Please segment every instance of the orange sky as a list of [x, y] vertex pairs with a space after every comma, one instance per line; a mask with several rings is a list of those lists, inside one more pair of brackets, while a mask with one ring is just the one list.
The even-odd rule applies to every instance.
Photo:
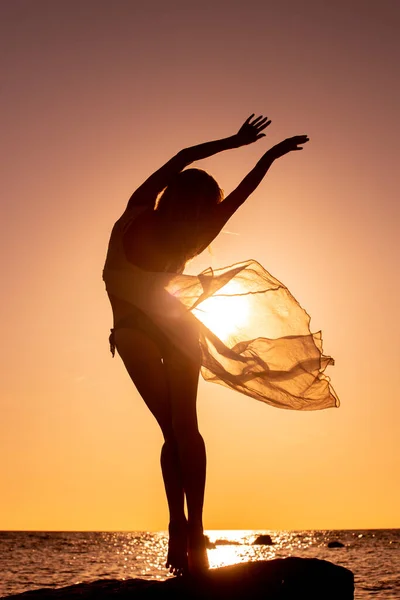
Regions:
[[204, 2], [97, 0], [2, 0], [0, 9], [2, 147], [1, 242], [2, 306], [0, 464], [0, 529], [165, 529], [167, 514], [158, 460], [162, 436], [117, 358], [112, 361], [107, 342], [111, 314], [101, 277], [110, 228], [124, 208], [130, 193], [145, 177], [183, 147], [233, 134], [251, 112], [266, 114], [273, 120], [267, 139], [201, 162], [229, 193], [269, 146], [288, 136], [306, 133], [312, 139], [303, 152], [280, 159], [254, 194], [213, 244], [213, 256], [206, 253], [189, 267], [194, 271], [254, 258], [286, 284], [312, 317], [312, 330], [323, 329], [324, 349], [337, 360], [329, 371], [342, 408], [307, 414], [278, 410], [224, 388], [201, 381], [199, 388], [200, 425], [208, 450], [205, 528], [319, 528], [400, 527], [399, 370], [399, 298], [398, 73], [400, 5], [396, 1], [340, 0], [332, 4], [317, 0], [268, 2], [208, 0]]

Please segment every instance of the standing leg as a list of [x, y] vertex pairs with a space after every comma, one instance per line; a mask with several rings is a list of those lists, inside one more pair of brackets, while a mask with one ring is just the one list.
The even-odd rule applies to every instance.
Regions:
[[206, 473], [206, 454], [204, 442], [198, 428], [196, 405], [198, 381], [200, 368], [200, 356], [193, 358], [196, 354], [192, 353], [191, 359], [174, 349], [165, 357], [164, 362], [167, 372], [172, 413], [172, 425], [178, 449], [188, 513], [188, 556], [189, 570], [193, 572], [208, 569], [208, 561], [203, 529], [203, 509]]
[[174, 575], [181, 574], [187, 567], [187, 523], [184, 508], [184, 492], [182, 474], [177, 443], [174, 434], [168, 384], [165, 366], [161, 359], [161, 353], [156, 343], [144, 333], [134, 329], [122, 328], [115, 331], [116, 347], [135, 386], [156, 419], [162, 431], [164, 438], [164, 442], [161, 453], [161, 466], [170, 515], [169, 531], [170, 535], [168, 556], [166, 565]]

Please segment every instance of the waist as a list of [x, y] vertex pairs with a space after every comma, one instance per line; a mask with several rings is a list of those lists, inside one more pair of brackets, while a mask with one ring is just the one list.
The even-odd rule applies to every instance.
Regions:
[[139, 329], [143, 330], [147, 333], [151, 333], [150, 332], [159, 334], [160, 332], [159, 328], [155, 325], [151, 318], [147, 315], [141, 310], [135, 306], [131, 306], [130, 311], [124, 315], [117, 318], [116, 319], [114, 315], [114, 331], [123, 328], [128, 328]]
[[137, 311], [142, 312], [136, 306], [109, 293], [108, 295], [112, 309], [113, 315], [114, 329], [117, 324], [130, 315], [136, 313]]

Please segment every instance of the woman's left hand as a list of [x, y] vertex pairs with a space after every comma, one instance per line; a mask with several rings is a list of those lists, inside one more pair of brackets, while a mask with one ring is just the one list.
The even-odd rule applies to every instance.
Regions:
[[269, 126], [271, 122], [267, 117], [260, 116], [253, 119], [254, 115], [253, 113], [244, 123], [239, 130], [235, 137], [236, 137], [239, 146], [247, 145], [253, 143], [258, 140], [265, 136], [265, 134], [261, 132]]

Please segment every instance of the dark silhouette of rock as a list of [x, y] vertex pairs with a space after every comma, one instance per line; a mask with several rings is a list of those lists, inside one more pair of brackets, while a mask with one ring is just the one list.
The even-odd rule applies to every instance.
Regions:
[[335, 541], [331, 541], [326, 545], [330, 548], [340, 548], [344, 547], [344, 544], [342, 542], [334, 540]]
[[216, 547], [216, 543], [210, 541], [210, 540], [208, 536], [204, 535], [206, 547], [208, 549], [215, 549]]
[[205, 538], [206, 544], [206, 548], [209, 549], [214, 549], [219, 545], [241, 545], [240, 542], [227, 540], [225, 539], [218, 539], [214, 542], [211, 542], [208, 536], [204, 536]]
[[121, 581], [115, 580], [101, 580], [90, 583], [85, 583], [58, 589], [45, 589], [35, 590], [7, 597], [14, 600], [161, 600], [243, 600], [297, 600], [301, 598], [312, 600], [354, 600], [354, 578], [352, 572], [345, 568], [323, 560], [291, 557], [284, 559], [249, 562], [211, 570], [198, 577], [189, 576], [170, 578], [160, 582], [138, 579]]
[[273, 545], [274, 543], [272, 540], [271, 536], [267, 534], [262, 534], [264, 535], [259, 535], [253, 543], [253, 545]]

